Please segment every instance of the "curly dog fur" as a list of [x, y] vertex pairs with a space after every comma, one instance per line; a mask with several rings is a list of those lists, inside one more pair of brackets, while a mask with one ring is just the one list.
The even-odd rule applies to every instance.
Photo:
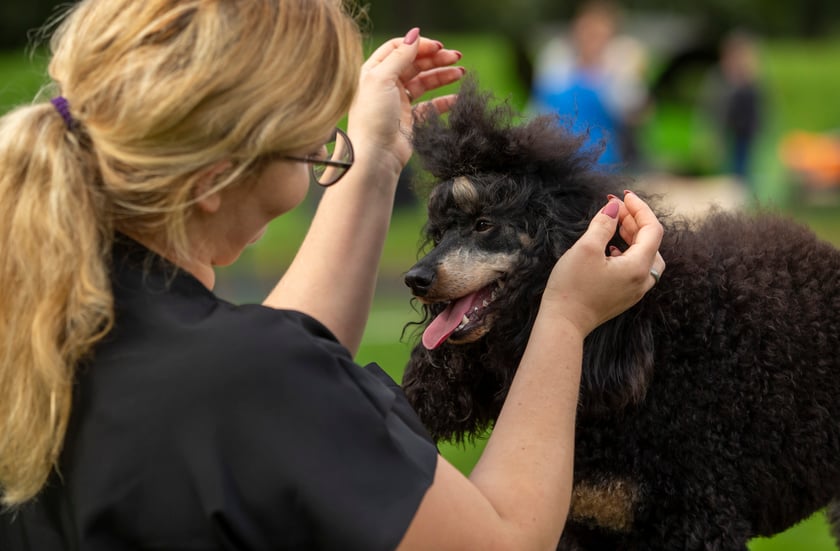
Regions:
[[[776, 534], [826, 506], [837, 534], [840, 487], [840, 284], [840, 253], [805, 228], [774, 214], [714, 213], [698, 224], [663, 215], [666, 232], [660, 249], [668, 267], [660, 282], [634, 308], [596, 329], [586, 340], [577, 426], [573, 507], [560, 548], [585, 550], [744, 550], [750, 537]], [[481, 304], [465, 315], [464, 326], [431, 350], [419, 343], [414, 349], [402, 384], [427, 427], [437, 439], [463, 439], [493, 426], [524, 348], [550, 271], [557, 258], [584, 232], [592, 216], [606, 203], [606, 193], [620, 194], [626, 182], [593, 166], [597, 152], [582, 151], [583, 138], [570, 135], [554, 116], [518, 122], [514, 111], [468, 81], [447, 120], [435, 115], [415, 125], [415, 150], [435, 181], [429, 197], [426, 255], [405, 277], [423, 306], [423, 326], [460, 297], [483, 286]]]

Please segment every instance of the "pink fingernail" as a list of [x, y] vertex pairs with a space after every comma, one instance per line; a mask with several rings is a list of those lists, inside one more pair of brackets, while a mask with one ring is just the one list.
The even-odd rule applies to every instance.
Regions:
[[442, 42], [438, 41], [434, 41], [434, 42], [438, 47], [439, 49], [443, 49], [444, 45]]
[[458, 67], [458, 70], [459, 68], [463, 76], [466, 72], [466, 68], [462, 67]]
[[454, 50], [454, 52], [457, 56], [458, 60], [460, 60], [463, 56], [463, 55], [460, 51]]
[[612, 218], [616, 218], [618, 214], [619, 210], [619, 206], [618, 202], [612, 201], [601, 211], [608, 216]]
[[618, 199], [618, 197], [612, 194], [607, 194], [607, 196], [608, 200], [617, 199]]
[[625, 188], [624, 193], [625, 195], [629, 194], [633, 194], [633, 192], [629, 190], [626, 190]]
[[420, 28], [416, 27], [410, 30], [405, 36], [404, 43], [409, 45], [415, 43], [418, 38], [420, 34]]

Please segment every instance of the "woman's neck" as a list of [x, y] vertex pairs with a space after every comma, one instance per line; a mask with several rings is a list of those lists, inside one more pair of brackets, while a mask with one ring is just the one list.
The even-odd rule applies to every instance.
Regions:
[[142, 235], [132, 231], [120, 230], [124, 234], [165, 259], [191, 274], [209, 290], [213, 290], [215, 283], [215, 272], [211, 262], [206, 260], [209, 256], [204, 254], [196, 248], [190, 252], [190, 258], [184, 259], [170, 252], [164, 243], [164, 239], [157, 236]]

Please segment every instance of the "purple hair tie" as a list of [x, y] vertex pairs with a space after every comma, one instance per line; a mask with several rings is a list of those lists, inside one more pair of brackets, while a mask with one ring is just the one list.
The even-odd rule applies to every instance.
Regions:
[[68, 100], [64, 96], [59, 96], [50, 100], [52, 104], [62, 117], [68, 129], [72, 129], [75, 122], [71, 114]]

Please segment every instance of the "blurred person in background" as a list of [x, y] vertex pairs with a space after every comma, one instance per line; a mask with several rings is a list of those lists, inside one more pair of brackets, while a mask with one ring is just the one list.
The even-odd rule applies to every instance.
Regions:
[[641, 160], [636, 138], [636, 131], [643, 119], [650, 98], [643, 79], [647, 61], [646, 51], [639, 41], [628, 35], [619, 33], [621, 21], [621, 9], [616, 5], [606, 1], [596, 0], [584, 4], [571, 22], [568, 38], [556, 37], [547, 44], [536, 61], [530, 108], [540, 113], [557, 112], [574, 133], [587, 133], [587, 148], [604, 148], [598, 160], [602, 166], [627, 168], [637, 166]]
[[756, 142], [762, 128], [765, 96], [760, 76], [760, 63], [757, 39], [745, 31], [732, 31], [720, 43], [719, 63], [712, 70], [704, 86], [705, 101], [720, 138], [725, 160], [724, 170], [738, 178], [745, 185], [750, 186], [750, 169]]

